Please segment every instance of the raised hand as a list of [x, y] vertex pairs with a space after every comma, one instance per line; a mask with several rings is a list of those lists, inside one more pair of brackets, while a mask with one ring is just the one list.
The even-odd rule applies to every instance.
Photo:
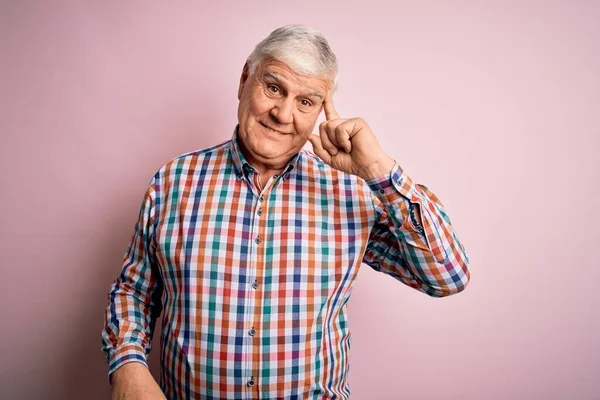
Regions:
[[311, 134], [308, 139], [311, 143], [315, 154], [332, 167], [341, 171], [356, 175], [366, 180], [382, 176], [390, 172], [394, 164], [394, 160], [385, 153], [365, 120], [361, 118], [352, 118], [348, 119], [340, 118], [334, 106], [330, 92], [323, 103], [326, 120], [319, 127], [319, 135]]

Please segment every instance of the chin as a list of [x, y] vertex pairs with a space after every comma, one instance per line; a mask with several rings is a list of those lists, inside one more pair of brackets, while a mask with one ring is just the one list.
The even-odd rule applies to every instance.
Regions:
[[290, 158], [302, 148], [295, 148], [293, 141], [294, 137], [293, 134], [283, 134], [270, 131], [257, 121], [245, 129], [245, 134], [240, 137], [248, 151], [253, 155], [250, 156], [264, 161], [271, 160], [281, 160], [285, 158]]
[[286, 152], [281, 150], [278, 146], [270, 146], [264, 143], [261, 143], [257, 146], [252, 146], [253, 152], [262, 158], [267, 159], [273, 159], [280, 158], [285, 156]]

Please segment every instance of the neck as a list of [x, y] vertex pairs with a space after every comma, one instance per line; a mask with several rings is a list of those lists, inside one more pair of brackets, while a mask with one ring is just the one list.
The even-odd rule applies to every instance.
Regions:
[[271, 177], [275, 175], [281, 175], [283, 172], [287, 163], [282, 167], [274, 167], [262, 164], [256, 165], [256, 163], [250, 163], [256, 170], [259, 175], [260, 173], [260, 182], [261, 188], [264, 188]]
[[261, 179], [265, 182], [272, 176], [276, 174], [281, 174], [289, 163], [292, 157], [283, 161], [260, 160], [253, 156], [248, 150], [244, 144], [243, 141], [239, 140], [238, 143], [240, 147], [240, 150], [250, 165], [261, 175]]

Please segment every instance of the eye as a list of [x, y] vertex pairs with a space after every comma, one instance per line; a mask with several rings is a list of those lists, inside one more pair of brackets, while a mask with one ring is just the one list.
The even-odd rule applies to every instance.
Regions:
[[300, 104], [304, 107], [310, 107], [312, 106], [312, 102], [307, 99], [302, 99], [300, 102]]
[[267, 86], [268, 91], [274, 94], [278, 94], [280, 92], [278, 87], [276, 85], [272, 85], [272, 84]]

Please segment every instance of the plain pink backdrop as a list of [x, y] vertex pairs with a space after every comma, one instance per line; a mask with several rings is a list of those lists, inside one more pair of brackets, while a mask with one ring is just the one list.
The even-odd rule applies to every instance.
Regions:
[[[342, 116], [363, 116], [412, 179], [427, 185], [442, 199], [471, 259], [472, 282], [465, 292], [450, 298], [432, 299], [364, 266], [349, 307], [353, 334], [350, 380], [354, 399], [600, 399], [599, 201], [600, 197], [600, 1], [529, 1], [327, 2], [311, 1], [170, 2], [68, 1], [1, 1], [0, 6], [0, 260], [2, 283], [0, 294], [0, 399], [107, 399], [108, 389], [100, 336], [109, 285], [117, 274], [148, 180], [163, 163], [179, 154], [229, 139], [236, 122], [237, 86], [244, 61], [254, 45], [276, 27], [290, 23], [305, 23], [323, 31], [340, 60], [340, 85], [334, 101]], [[150, 358], [156, 373], [158, 348]]]

